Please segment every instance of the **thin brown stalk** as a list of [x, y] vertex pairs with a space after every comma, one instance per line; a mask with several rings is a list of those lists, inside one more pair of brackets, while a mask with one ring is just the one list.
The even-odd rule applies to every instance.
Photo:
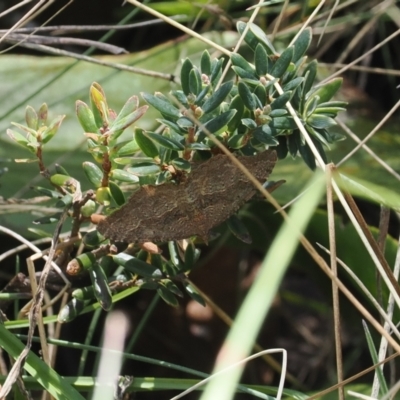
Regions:
[[[337, 277], [336, 245], [335, 222], [335, 218], [333, 202], [332, 175], [333, 163], [327, 166], [326, 174], [327, 184], [327, 206], [328, 218], [329, 236], [330, 258], [331, 269], [335, 277]], [[334, 326], [335, 344], [336, 356], [337, 378], [338, 383], [343, 382], [343, 358], [342, 354], [341, 329], [339, 295], [338, 287], [334, 281], [332, 281], [333, 312], [334, 320]], [[338, 394], [339, 400], [345, 400], [343, 385], [338, 388]]]
[[380, 129], [397, 110], [400, 106], [400, 100], [398, 100], [394, 106], [389, 111], [385, 116], [365, 138], [361, 140], [359, 144], [342, 159], [337, 165], [338, 167], [342, 164], [347, 160], [361, 148], [363, 144], [364, 144]]
[[327, 78], [320, 82], [319, 86], [323, 85], [328, 81], [333, 78], [343, 74], [343, 72], [347, 71], [350, 67], [358, 63], [371, 54], [382, 47], [387, 43], [392, 40], [400, 34], [400, 29], [390, 35], [378, 44], [366, 52], [362, 55], [334, 73], [332, 74]]
[[[366, 72], [373, 74], [389, 75], [394, 76], [400, 76], [400, 71], [398, 70], [382, 68], [374, 67], [353, 65], [347, 69], [350, 70]], [[336, 63], [328, 63], [320, 62], [317, 64], [321, 67], [332, 68], [338, 69], [347, 66], [347, 64], [340, 63], [334, 62]]]
[[400, 181], [400, 175], [382, 159], [378, 156], [376, 155], [374, 151], [369, 148], [365, 143], [363, 144], [361, 140], [346, 126], [340, 118], [337, 119], [338, 124], [345, 132], [350, 137], [357, 143], [370, 155], [384, 168], [393, 176]]
[[50, 249], [48, 259], [43, 269], [41, 277], [38, 285], [38, 289], [34, 295], [34, 300], [33, 305], [30, 310], [29, 317], [30, 324], [29, 325], [28, 339], [24, 349], [16, 360], [5, 382], [0, 391], [0, 398], [7, 396], [13, 385], [20, 375], [26, 359], [28, 357], [31, 347], [33, 335], [38, 322], [39, 315], [41, 314], [41, 309], [44, 292], [47, 279], [56, 250], [56, 246], [61, 229], [68, 213], [68, 209], [65, 209], [58, 223], [53, 236], [52, 245]]

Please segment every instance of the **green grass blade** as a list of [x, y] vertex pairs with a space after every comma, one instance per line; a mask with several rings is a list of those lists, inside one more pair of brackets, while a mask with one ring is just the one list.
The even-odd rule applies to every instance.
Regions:
[[[315, 210], [325, 189], [325, 180], [321, 174], [316, 174], [311, 182], [313, 190], [306, 190], [304, 195], [296, 204], [290, 213], [291, 224], [285, 223], [281, 228], [262, 264], [259, 274], [238, 313], [237, 317], [220, 353], [224, 355], [216, 365], [214, 372], [219, 371], [245, 358], [250, 352], [267, 313], [270, 308], [285, 272], [298, 245], [298, 237], [294, 228], [299, 232], [303, 232]], [[227, 400], [233, 397], [244, 366], [232, 369], [218, 376], [210, 382], [200, 400], [207, 400], [222, 399]]]
[[[371, 334], [365, 321], [363, 320], [362, 322], [365, 333], [368, 346], [373, 363], [376, 364], [379, 362], [378, 355]], [[377, 374], [380, 386], [380, 393], [383, 397], [384, 396], [388, 393], [388, 387], [385, 378], [383, 374], [383, 368], [379, 367], [375, 369], [375, 373]]]
[[[36, 355], [32, 352], [30, 352], [24, 365], [24, 369], [37, 380], [40, 385], [55, 398], [59, 400], [68, 400], [72, 399], [77, 400], [84, 399], [76, 390], [51, 368], [46, 364]], [[0, 323], [0, 345], [9, 355], [15, 359], [19, 356], [25, 347], [23, 343], [10, 332], [6, 329], [4, 325]]]

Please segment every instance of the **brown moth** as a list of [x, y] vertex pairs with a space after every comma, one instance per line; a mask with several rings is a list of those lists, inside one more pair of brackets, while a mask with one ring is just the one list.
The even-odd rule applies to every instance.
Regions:
[[[130, 197], [126, 204], [99, 223], [98, 229], [101, 234], [115, 241], [126, 242], [163, 242], [173, 240], [180, 240], [198, 235], [207, 241], [210, 230], [230, 217], [256, 193], [256, 188], [248, 179], [231, 161], [228, 156], [219, 154], [202, 163], [192, 165], [191, 172], [184, 181], [178, 184], [169, 183], [158, 186], [143, 186]], [[275, 151], [268, 150], [253, 156], [239, 156], [238, 159], [259, 181], [264, 182], [272, 171], [277, 160], [277, 156]]]

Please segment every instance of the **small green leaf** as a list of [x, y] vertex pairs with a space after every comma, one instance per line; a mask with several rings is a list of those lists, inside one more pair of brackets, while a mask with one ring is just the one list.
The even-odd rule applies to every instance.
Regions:
[[106, 255], [108, 256], [103, 256], [100, 261], [100, 265], [107, 275], [111, 275], [111, 273], [115, 271], [116, 267], [117, 267], [111, 255]]
[[265, 86], [258, 84], [254, 91], [254, 95], [255, 95], [259, 102], [259, 107], [261, 110], [266, 103], [267, 105], [267, 92]]
[[152, 265], [156, 268], [160, 270], [163, 270], [165, 261], [164, 261], [162, 256], [159, 254], [150, 254], [151, 258], [151, 265]]
[[232, 149], [239, 149], [243, 147], [247, 144], [248, 140], [248, 136], [246, 135], [240, 134], [236, 134], [232, 136], [231, 136], [228, 141], [228, 147]]
[[110, 176], [114, 179], [122, 182], [133, 183], [138, 183], [139, 181], [138, 177], [132, 174], [131, 174], [127, 171], [119, 169], [113, 169], [111, 172]]
[[145, 93], [141, 93], [144, 100], [149, 104], [158, 110], [165, 118], [175, 120], [181, 116], [180, 111], [169, 101], [160, 93], [156, 93], [156, 95]]
[[192, 242], [189, 242], [186, 248], [184, 256], [185, 271], [188, 271], [192, 269], [195, 263], [198, 258], [199, 254], [196, 254], [196, 248]]
[[331, 127], [336, 125], [336, 123], [334, 119], [326, 116], [325, 115], [313, 114], [307, 120], [307, 124], [311, 125], [313, 128], [318, 129], [327, 129]]
[[15, 159], [14, 161], [17, 163], [32, 163], [37, 162], [37, 161], [36, 157], [35, 159]]
[[27, 132], [28, 134], [27, 138], [30, 139], [35, 139], [37, 136], [37, 131], [32, 129], [27, 126], [15, 122], [11, 122], [12, 125], [22, 130], [23, 131]]
[[190, 59], [186, 58], [183, 62], [182, 64], [181, 71], [181, 83], [182, 89], [185, 95], [190, 95], [189, 76], [191, 71], [194, 67]]
[[59, 199], [62, 195], [58, 192], [54, 190], [51, 190], [47, 188], [37, 186], [35, 187], [31, 187], [40, 194], [55, 199]]
[[269, 115], [271, 118], [280, 117], [287, 115], [288, 115], [288, 113], [287, 109], [275, 109], [270, 112]]
[[238, 239], [243, 242], [247, 244], [251, 244], [252, 243], [252, 239], [250, 234], [246, 227], [243, 223], [238, 217], [237, 215], [233, 214], [227, 221], [227, 225], [233, 235]]
[[249, 129], [255, 129], [257, 126], [257, 124], [253, 119], [249, 118], [245, 118], [241, 120], [242, 124], [248, 128]]
[[273, 110], [278, 109], [282, 109], [286, 107], [286, 103], [290, 100], [293, 93], [294, 92], [288, 91], [277, 97], [271, 104], [271, 109]]
[[284, 51], [277, 60], [271, 69], [270, 74], [271, 75], [276, 78], [281, 78], [283, 75], [287, 70], [292, 60], [293, 56], [293, 47], [291, 46], [284, 50]]
[[271, 125], [273, 127], [276, 129], [288, 130], [292, 130], [297, 128], [297, 126], [295, 122], [292, 117], [286, 116], [288, 117], [279, 117], [273, 118]]
[[221, 57], [221, 59], [215, 60], [213, 60], [212, 64], [212, 68], [210, 78], [211, 83], [213, 87], [215, 87], [219, 80], [222, 74], [222, 66], [224, 61]]
[[35, 153], [35, 152], [33, 148], [29, 146], [29, 141], [26, 139], [27, 138], [18, 132], [11, 129], [7, 129], [7, 135], [14, 141], [26, 149], [33, 153]]
[[255, 69], [244, 57], [237, 53], [231, 53], [230, 57], [233, 65], [240, 68], [248, 73], [255, 78], [257, 78], [256, 72]]
[[142, 176], [146, 176], [155, 174], [161, 171], [159, 165], [153, 162], [140, 162], [142, 163], [138, 163], [127, 169], [128, 172], [140, 177]]
[[126, 201], [124, 194], [118, 185], [114, 182], [110, 181], [109, 184], [110, 191], [111, 195], [115, 202], [118, 206], [122, 206]]
[[231, 90], [233, 85], [233, 81], [229, 81], [223, 84], [222, 84], [220, 88], [211, 95], [205, 102], [202, 106], [202, 109], [204, 113], [208, 113], [216, 109], [226, 98], [229, 94]]
[[258, 44], [255, 50], [255, 54], [254, 58], [255, 66], [256, 71], [259, 76], [263, 76], [267, 74], [269, 72], [270, 66], [270, 61], [267, 52], [262, 44]]
[[232, 100], [229, 107], [232, 110], [236, 110], [236, 112], [232, 119], [230, 120], [228, 124], [228, 128], [227, 128], [229, 132], [234, 132], [239, 126], [245, 109], [244, 104], [240, 96], [236, 95]]
[[269, 146], [275, 146], [279, 144], [279, 142], [272, 134], [271, 128], [267, 125], [266, 124], [256, 128], [252, 133], [252, 136], [260, 142]]
[[191, 168], [191, 163], [188, 161], [182, 158], [179, 157], [172, 160], [171, 163], [176, 169], [188, 172], [190, 172]]
[[178, 133], [179, 135], [183, 135], [186, 131], [187, 126], [188, 127], [192, 127], [193, 126], [193, 122], [186, 117], [182, 117], [182, 118], [177, 119], [176, 123], [165, 119], [157, 119], [157, 122], [164, 125], [174, 132]]
[[162, 285], [168, 290], [175, 295], [181, 297], [183, 297], [183, 294], [179, 288], [169, 279], [164, 279], [159, 283]]
[[304, 80], [304, 77], [298, 77], [291, 80], [286, 84], [283, 87], [283, 91], [285, 92], [289, 91], [293, 91], [299, 87]]
[[208, 77], [211, 73], [211, 58], [209, 53], [206, 49], [202, 54], [200, 62], [201, 69], [201, 73], [207, 75]]
[[179, 252], [178, 247], [175, 241], [169, 241], [168, 243], [168, 247], [170, 258], [170, 260], [174, 266], [178, 268], [179, 270], [182, 268], [182, 264], [181, 260], [179, 256]]
[[316, 163], [315, 158], [308, 144], [306, 144], [298, 146], [298, 150], [299, 150], [301, 156], [306, 164], [311, 170], [315, 170], [316, 166]]
[[46, 103], [43, 103], [39, 109], [38, 114], [38, 121], [39, 129], [41, 126], [45, 126], [47, 125], [48, 113], [48, 107]]
[[139, 105], [139, 98], [136, 96], [131, 96], [126, 102], [113, 123], [114, 124], [118, 124], [119, 121], [129, 116], [138, 109]]
[[122, 118], [117, 117], [117, 119], [110, 125], [110, 129], [113, 133], [111, 136], [112, 140], [116, 139], [122, 134], [125, 129], [131, 125], [145, 114], [148, 109], [148, 108], [147, 104], [137, 109], [128, 115]]
[[120, 253], [112, 256], [114, 262], [124, 268], [128, 271], [134, 274], [137, 274], [144, 277], [157, 277], [161, 276], [161, 272], [157, 268], [150, 264], [136, 257], [130, 255], [126, 253]]
[[194, 143], [190, 143], [186, 145], [186, 149], [192, 150], [203, 151], [208, 151], [210, 150], [210, 146], [203, 143], [195, 142]]
[[252, 73], [249, 72], [240, 67], [236, 66], [232, 66], [232, 68], [236, 74], [237, 75], [242, 79], [247, 81], [249, 83], [253, 84], [254, 86], [258, 84], [259, 82], [257, 77], [254, 72]]
[[180, 306], [179, 305], [179, 304], [174, 294], [173, 294], [166, 288], [162, 285], [160, 284], [157, 289], [157, 292], [162, 299], [168, 304], [171, 306], [176, 307]]
[[324, 102], [319, 104], [318, 107], [318, 109], [323, 108], [337, 108], [341, 110], [345, 110], [345, 108], [348, 104], [348, 102], [342, 101], [327, 101], [329, 102]]
[[112, 306], [112, 298], [111, 291], [108, 284], [108, 280], [106, 275], [100, 265], [96, 261], [92, 267], [89, 271], [89, 275], [91, 279], [94, 290], [94, 294], [100, 305], [105, 311], [109, 311]]
[[98, 127], [97, 127], [93, 113], [89, 106], [83, 102], [79, 100], [77, 101], [76, 102], [76, 112], [78, 119], [79, 122], [85, 132], [94, 133], [98, 132]]
[[173, 151], [164, 147], [160, 146], [159, 151], [160, 149], [160, 164], [167, 164], [171, 161], [170, 160], [178, 156], [177, 152], [175, 151]]
[[[216, 135], [217, 134], [221, 131], [225, 130], [227, 125], [231, 119], [232, 119], [236, 112], [236, 110], [230, 110], [225, 112], [210, 120], [204, 124], [205, 128], [211, 133]], [[199, 129], [199, 136], [198, 140], [201, 141], [200, 136], [200, 132], [203, 132], [203, 129]]]
[[118, 143], [113, 147], [111, 151], [113, 154], [113, 156], [124, 157], [133, 155], [139, 151], [140, 149], [135, 139], [125, 141]]
[[143, 129], [139, 128], [136, 128], [135, 131], [134, 135], [136, 143], [144, 154], [149, 157], [154, 158], [159, 156], [159, 151], [157, 147], [151, 139], [145, 134]]
[[278, 136], [277, 138], [279, 142], [279, 144], [275, 149], [277, 153], [279, 159], [285, 159], [288, 153], [288, 138], [285, 134], [285, 136]]
[[332, 98], [339, 89], [341, 87], [343, 79], [341, 78], [334, 78], [322, 86], [318, 88], [310, 94], [310, 97], [319, 96], [319, 100], [318, 104], [327, 102], [328, 101]]
[[105, 239], [97, 230], [95, 230], [87, 232], [83, 238], [83, 243], [89, 248], [95, 248], [99, 246]]
[[144, 132], [145, 136], [158, 143], [159, 145], [171, 150], [180, 151], [184, 149], [184, 145], [179, 142], [176, 140], [157, 133], [151, 132]]
[[55, 206], [61, 208], [63, 208], [71, 205], [73, 201], [73, 196], [70, 194], [68, 193], [63, 196], [57, 201]]
[[39, 123], [38, 116], [36, 112], [32, 107], [28, 105], [26, 108], [25, 115], [25, 120], [29, 128], [35, 130], [35, 131], [38, 130], [39, 127]]
[[[247, 45], [255, 51], [258, 44], [264, 45], [263, 46], [269, 55], [274, 55], [276, 52], [271, 42], [262, 30], [256, 24], [250, 23], [250, 28], [246, 34], [244, 39]], [[247, 25], [245, 22], [239, 21], [237, 24], [237, 29], [240, 34], [244, 34], [243, 33]]]
[[50, 224], [55, 223], [59, 221], [62, 214], [63, 213], [57, 213], [50, 216], [47, 216], [39, 218], [33, 221], [33, 224], [39, 225], [46, 224]]
[[95, 295], [93, 286], [89, 286], [85, 287], [76, 289], [71, 293], [72, 297], [83, 302], [83, 301], [87, 300], [91, 300], [95, 298]]
[[90, 252], [85, 252], [87, 253], [83, 253], [76, 257], [75, 259], [78, 263], [80, 265], [81, 269], [86, 271], [92, 269], [94, 264], [98, 263], [97, 262], [95, 257], [94, 254]]
[[108, 107], [106, 97], [103, 89], [100, 84], [94, 82], [91, 86], [89, 92], [92, 112], [93, 114], [96, 126], [99, 128], [105, 125], [108, 125]]
[[194, 300], [205, 307], [206, 305], [206, 303], [204, 299], [203, 298], [190, 283], [186, 282], [184, 282], [184, 287], [186, 291], [193, 300]]
[[337, 114], [341, 111], [345, 111], [346, 109], [347, 108], [339, 107], [319, 107], [319, 106], [314, 110], [314, 114], [324, 114], [328, 116], [333, 118], [337, 116]]
[[112, 198], [109, 187], [99, 187], [96, 191], [96, 201], [99, 202], [99, 203], [107, 206], [110, 205]]
[[253, 95], [248, 87], [244, 82], [240, 81], [238, 84], [238, 92], [244, 104], [249, 110], [254, 111], [256, 108], [256, 102], [253, 96]]
[[307, 118], [309, 116], [314, 113], [319, 101], [319, 96], [311, 96], [307, 101], [305, 104], [304, 108], [303, 117]]
[[306, 52], [311, 42], [312, 38], [312, 33], [311, 28], [305, 28], [296, 40], [293, 46], [294, 46], [294, 50], [292, 62], [297, 62]]
[[169, 171], [161, 171], [157, 176], [156, 180], [155, 185], [159, 185], [163, 184], [170, 178], [171, 174]]
[[103, 171], [95, 164], [91, 162], [84, 162], [82, 165], [85, 174], [88, 179], [94, 186], [94, 187], [98, 188], [102, 185], [103, 175]]
[[202, 88], [202, 84], [201, 77], [199, 70], [195, 67], [193, 67], [189, 74], [189, 85], [190, 93], [192, 93], [196, 95], [199, 94]]
[[75, 298], [74, 298], [64, 306], [59, 313], [57, 317], [57, 321], [61, 323], [64, 323], [72, 321], [74, 319], [81, 313], [85, 306], [85, 302]]
[[211, 85], [207, 85], [203, 87], [199, 94], [198, 94], [194, 103], [196, 105], [201, 105], [202, 102], [210, 90], [211, 89]]
[[177, 125], [179, 130], [187, 132], [187, 131], [195, 125], [193, 121], [186, 117], [180, 117], [176, 122]]
[[62, 186], [67, 185], [74, 179], [69, 176], [60, 174], [55, 174], [50, 177], [50, 179], [51, 183], [58, 186]]
[[62, 122], [65, 117], [65, 115], [59, 115], [50, 125], [50, 126], [41, 133], [41, 141], [42, 143], [46, 143], [50, 141], [54, 136], [57, 132]]
[[70, 176], [70, 175], [66, 169], [62, 166], [59, 164], [55, 164], [55, 169], [56, 173], [65, 175]]
[[[183, 91], [179, 90], [172, 90], [170, 93], [177, 101], [178, 102], [174, 101], [173, 104], [180, 104], [184, 106], [185, 107], [189, 108], [190, 106], [188, 99], [188, 96], [185, 95]], [[193, 96], [194, 95], [190, 95], [191, 101]]]
[[311, 89], [314, 83], [315, 78], [317, 73], [317, 62], [318, 61], [314, 60], [307, 64], [307, 65], [304, 70], [303, 75], [305, 79], [303, 87], [303, 96], [305, 96]]

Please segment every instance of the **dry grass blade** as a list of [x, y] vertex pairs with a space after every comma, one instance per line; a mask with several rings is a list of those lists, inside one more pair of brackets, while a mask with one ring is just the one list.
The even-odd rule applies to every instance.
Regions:
[[[395, 76], [400, 76], [400, 71], [398, 70], [391, 69], [387, 68], [383, 68], [364, 66], [360, 66], [354, 65], [347, 68], [347, 70], [354, 71], [358, 71], [367, 72], [373, 74], [377, 74]], [[327, 63], [319, 62], [319, 66], [324, 67], [331, 69], [337, 69], [347, 67], [348, 65], [347, 64], [337, 63]]]
[[5, 382], [0, 391], [0, 399], [6, 396], [11, 391], [13, 383], [18, 379], [26, 359], [30, 351], [32, 340], [36, 326], [41, 314], [41, 307], [43, 299], [46, 281], [52, 265], [52, 261], [55, 254], [57, 241], [63, 224], [68, 214], [68, 209], [65, 209], [58, 223], [53, 236], [52, 245], [50, 249], [48, 259], [43, 269], [36, 293], [34, 293], [33, 304], [30, 310], [29, 317], [30, 323], [27, 344], [13, 366]]
[[347, 160], [362, 147], [362, 145], [366, 143], [388, 120], [396, 111], [400, 106], [400, 99], [391, 109], [385, 116], [365, 138], [361, 140], [359, 144], [340, 161], [337, 165], [338, 167], [342, 164]]
[[[335, 219], [333, 201], [332, 178], [332, 169], [334, 168], [332, 164], [327, 166], [326, 180], [327, 178], [327, 193], [326, 191], [327, 201], [328, 222], [329, 230], [329, 245], [331, 250], [330, 261], [332, 272], [337, 278], [336, 246]], [[342, 352], [341, 329], [340, 315], [339, 294], [338, 288], [334, 281], [332, 281], [333, 312], [334, 318], [335, 344], [337, 371], [337, 377], [338, 383], [342, 383], [344, 374], [343, 371], [343, 357]], [[338, 390], [338, 396], [340, 400], [345, 399], [343, 387], [339, 387]]]
[[213, 48], [220, 51], [221, 53], [229, 55], [230, 53], [229, 51], [210, 40], [192, 30], [172, 19], [139, 2], [135, 0], [128, 0], [126, 1], [134, 5], [148, 13], [158, 18], [163, 20], [169, 24], [181, 30], [191, 36], [207, 44]]
[[[387, 339], [382, 336], [378, 356], [378, 360], [380, 361], [385, 358], [387, 351], [388, 344]], [[394, 319], [393, 318], [395, 301], [391, 293], [388, 300], [387, 310], [386, 314], [390, 320]], [[397, 252], [396, 259], [393, 271], [393, 274], [396, 280], [398, 280], [400, 272], [400, 245]], [[371, 396], [376, 397], [379, 395], [380, 388], [380, 384], [377, 373], [375, 373], [371, 395]], [[391, 330], [391, 324], [388, 323], [388, 321], [385, 321], [384, 328], [389, 334]], [[383, 369], [383, 366], [380, 368]]]
[[[93, 47], [103, 51], [108, 52], [112, 54], [119, 54], [128, 53], [126, 50], [118, 46], [113, 45], [92, 40], [76, 38], [62, 37], [63, 38], [34, 35], [28, 35], [16, 33], [13, 33], [7, 36], [6, 41], [21, 46], [25, 42], [32, 44], [66, 45], [74, 45], [88, 47]], [[3, 53], [10, 50], [10, 48], [2, 52]]]
[[379, 49], [392, 40], [400, 34], [400, 29], [398, 30], [397, 30], [382, 41], [378, 44], [366, 52], [362, 55], [351, 62], [344, 67], [340, 69], [334, 73], [330, 75], [330, 77], [320, 82], [321, 86], [329, 80], [340, 75], [341, 75], [351, 67], [356, 64], [357, 64], [364, 59], [374, 52]]
[[[0, 39], [0, 43], [6, 39], [9, 34], [10, 34], [20, 27], [24, 24], [28, 22], [30, 18], [36, 14], [37, 12], [42, 10], [55, 0], [40, 0], [37, 4], [18, 21], [8, 30], [8, 32], [3, 35]], [[47, 6], [46, 4], [47, 1]]]
[[[376, 299], [360, 279], [352, 270], [352, 269], [343, 262], [340, 258], [336, 258], [338, 264], [344, 268], [344, 269], [355, 282], [362, 292], [364, 293], [374, 306], [382, 317], [385, 322], [389, 324], [392, 330], [392, 334], [394, 334], [400, 341], [400, 332], [396, 326], [386, 313], [382, 307]], [[331, 255], [331, 253], [328, 249], [321, 245], [322, 244], [317, 243], [318, 246], [328, 254]]]
[[[382, 159], [371, 149], [356, 136], [340, 119], [337, 120], [338, 124], [346, 133], [349, 137], [350, 137], [357, 143], [370, 155], [384, 168], [393, 176], [400, 181], [400, 175]], [[337, 166], [339, 166], [342, 162], [341, 160]]]

